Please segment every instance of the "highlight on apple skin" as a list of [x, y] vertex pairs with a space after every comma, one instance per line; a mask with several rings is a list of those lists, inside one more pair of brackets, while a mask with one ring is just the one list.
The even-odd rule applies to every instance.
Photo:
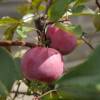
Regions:
[[74, 34], [67, 32], [66, 32], [63, 30], [53, 25], [49, 25], [47, 29], [46, 35], [47, 39], [51, 40], [50, 41], [50, 42], [49, 46], [52, 48], [55, 48], [56, 49], [63, 55], [69, 54], [70, 53], [74, 50], [77, 45], [77, 39], [74, 35]]
[[52, 48], [40, 47], [36, 47], [34, 48], [33, 48], [27, 51], [23, 56], [21, 62], [21, 66], [22, 72], [25, 78], [29, 80], [36, 80], [48, 83], [54, 82], [53, 81], [58, 79], [62, 76], [64, 68], [63, 67], [64, 65], [62, 57], [60, 53], [58, 53], [60, 52]]

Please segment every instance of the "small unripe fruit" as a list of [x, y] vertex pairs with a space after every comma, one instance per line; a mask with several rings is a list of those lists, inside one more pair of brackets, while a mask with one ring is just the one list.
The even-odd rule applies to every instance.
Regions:
[[37, 47], [33, 48], [27, 51], [24, 55], [21, 61], [21, 67], [23, 74], [25, 77], [26, 78], [30, 80], [38, 80], [43, 82], [50, 83], [55, 80], [56, 80], [62, 76], [63, 72], [63, 65], [64, 65], [62, 57], [60, 53], [56, 50], [52, 48], [40, 47]]
[[54, 48], [58, 50], [58, 52], [59, 50], [62, 55], [68, 54], [74, 50], [77, 44], [77, 40], [75, 36], [72, 34], [68, 32], [66, 32], [63, 30], [57, 27], [50, 25], [49, 25], [47, 29], [46, 35], [47, 39], [51, 40], [50, 41], [50, 45], [48, 45], [52, 48]]

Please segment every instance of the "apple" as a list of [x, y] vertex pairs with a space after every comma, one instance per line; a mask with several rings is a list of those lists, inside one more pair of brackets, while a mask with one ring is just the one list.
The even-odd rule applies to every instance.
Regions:
[[62, 55], [65, 55], [71, 53], [75, 48], [77, 44], [77, 38], [74, 36], [75, 35], [69, 32], [67, 32], [61, 29], [56, 26], [52, 25], [49, 25], [47, 29], [46, 36], [49, 41], [50, 39], [50, 42], [49, 47], [57, 49]]
[[59, 53], [60, 52], [52, 48], [40, 47], [37, 46], [37, 47], [30, 49], [23, 55], [21, 62], [21, 66], [22, 72], [26, 79], [31, 80], [36, 80], [48, 83], [50, 83], [55, 80], [56, 80], [62, 76], [63, 72], [63, 65], [64, 65], [62, 57], [63, 56]]

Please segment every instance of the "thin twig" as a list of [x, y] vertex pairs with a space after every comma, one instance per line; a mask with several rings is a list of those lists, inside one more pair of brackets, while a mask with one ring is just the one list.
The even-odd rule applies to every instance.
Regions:
[[98, 0], [95, 1], [97, 6], [99, 9], [100, 11], [100, 4]]
[[22, 41], [13, 41], [7, 40], [3, 40], [1, 41], [0, 42], [0, 46], [22, 46], [33, 47], [38, 46], [36, 44], [28, 42]]
[[[27, 92], [18, 91], [17, 93], [19, 94], [30, 95], [34, 95], [32, 94], [27, 94]], [[16, 92], [17, 91], [12, 91], [9, 93], [11, 93], [15, 94]]]
[[13, 100], [15, 100], [16, 96], [17, 97], [20, 85], [22, 84], [20, 83], [22, 82], [18, 81], [17, 86], [18, 84], [16, 92], [13, 98]]
[[[30, 94], [26, 92], [18, 91], [17, 94], [24, 95], [30, 95], [37, 96], [39, 94], [35, 93], [32, 93]], [[44, 96], [49, 94], [53, 92], [56, 92], [58, 90], [52, 90], [48, 91], [43, 94], [39, 96], [38, 97], [38, 98], [42, 98]], [[13, 93], [16, 94], [16, 91], [12, 91], [9, 93]]]
[[86, 38], [82, 36], [81, 38], [91, 49], [92, 50], [96, 49], [85, 39]]
[[42, 98], [42, 97], [47, 95], [53, 92], [54, 92], [58, 91], [54, 89], [55, 90], [51, 90], [46, 92], [37, 98]]
[[[17, 94], [22, 95], [34, 95], [32, 96], [36, 95], [40, 95], [39, 94], [35, 93], [30, 93], [30, 94], [26, 92], [18, 91]], [[16, 94], [16, 91], [12, 91], [9, 93]]]

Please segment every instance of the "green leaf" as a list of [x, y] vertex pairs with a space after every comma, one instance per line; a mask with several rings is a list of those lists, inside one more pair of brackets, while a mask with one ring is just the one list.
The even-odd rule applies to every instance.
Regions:
[[[66, 74], [59, 80], [58, 80], [57, 84], [58, 82], [59, 86], [58, 90], [66, 93], [66, 95], [69, 95], [67, 96], [74, 98], [72, 99], [76, 98], [81, 98], [78, 100], [100, 100], [100, 54], [99, 56], [100, 52], [100, 46], [93, 52], [92, 56], [91, 54], [87, 61], [80, 65], [76, 67], [67, 74]], [[78, 99], [74, 99], [76, 100]]]
[[3, 95], [8, 95], [8, 92], [6, 87], [0, 80], [0, 96]]
[[22, 5], [18, 7], [17, 6], [17, 10], [20, 14], [24, 15], [28, 13], [32, 12], [32, 9], [29, 4], [24, 4]]
[[76, 6], [72, 8], [72, 13], [78, 13], [82, 12], [85, 7], [84, 5], [78, 5], [80, 6]]
[[32, 31], [32, 28], [30, 27], [22, 26], [18, 26], [16, 31], [18, 36], [17, 35], [18, 39], [22, 40], [20, 39], [23, 39], [27, 38], [27, 33]]
[[43, 11], [47, 8], [43, 5], [40, 5], [38, 8], [39, 11]]
[[51, 93], [50, 93], [46, 95], [45, 94], [42, 98], [41, 96], [41, 100], [64, 100], [62, 99], [61, 99], [59, 95], [57, 94], [59, 93], [53, 92]]
[[92, 91], [88, 90], [84, 89], [85, 88], [74, 87], [70, 87], [62, 86], [62, 88], [60, 88], [59, 92], [58, 92], [60, 96], [61, 100], [100, 100], [100, 96], [99, 93], [95, 92], [97, 91], [94, 91], [90, 90]]
[[96, 31], [100, 31], [100, 13], [96, 14], [93, 18], [93, 23], [96, 29]]
[[0, 95], [7, 95], [7, 94], [10, 90], [13, 84], [13, 83], [17, 78], [18, 77], [17, 73], [16, 69], [17, 71], [16, 66], [12, 57], [11, 56], [5, 49], [1, 48], [0, 49]]
[[0, 96], [0, 100], [6, 100], [6, 96]]
[[13, 60], [15, 60], [16, 68], [17, 68], [17, 72], [19, 76], [18, 80], [19, 78], [19, 80], [23, 79], [23, 76], [21, 70], [21, 58], [19, 57], [17, 57]]
[[90, 0], [76, 0], [74, 6], [77, 6], [82, 5]]
[[[62, 2], [64, 2], [69, 5], [70, 4], [74, 2], [76, 0], [62, 0]], [[57, 2], [59, 1], [57, 0], [56, 0]]]
[[5, 30], [4, 35], [4, 39], [8, 40], [12, 40], [14, 33], [18, 25], [19, 24], [16, 24], [12, 25]]
[[53, 3], [48, 12], [48, 16], [50, 20], [55, 21], [56, 21], [60, 18], [61, 18], [64, 13], [65, 13], [67, 9], [69, 4], [75, 1], [76, 0], [55, 0], [57, 1]]
[[91, 9], [87, 7], [86, 7], [80, 12], [76, 12], [71, 14], [70, 16], [94, 16], [95, 14], [95, 12]]
[[57, 23], [56, 25], [63, 30], [67, 32], [69, 32], [76, 35], [76, 36], [80, 37], [81, 36], [83, 32], [81, 26], [80, 25], [68, 24], [61, 23]]
[[3, 17], [5, 18], [1, 18], [0, 21], [0, 26], [11, 24], [21, 23], [20, 22], [20, 21], [16, 19], [9, 17]]
[[30, 3], [24, 4], [18, 7], [18, 12], [24, 15], [30, 13], [37, 13], [41, 4], [41, 2], [45, 1], [43, 0], [32, 0], [32, 2]]
[[32, 6], [37, 9], [38, 9], [38, 8], [40, 5], [42, 1], [45, 1], [43, 0], [33, 0], [32, 2]]
[[[15, 32], [18, 25], [19, 24], [13, 24], [15, 25], [10, 25], [10, 27], [8, 27], [5, 31], [3, 35], [3, 39], [6, 40], [12, 40], [14, 35], [14, 31]], [[4, 47], [9, 51], [11, 51], [11, 47], [9, 46]]]
[[79, 25], [72, 25], [74, 24], [70, 25], [70, 24], [66, 26], [66, 30], [67, 30], [72, 33], [73, 33], [79, 37], [81, 36], [83, 32], [81, 26]]

